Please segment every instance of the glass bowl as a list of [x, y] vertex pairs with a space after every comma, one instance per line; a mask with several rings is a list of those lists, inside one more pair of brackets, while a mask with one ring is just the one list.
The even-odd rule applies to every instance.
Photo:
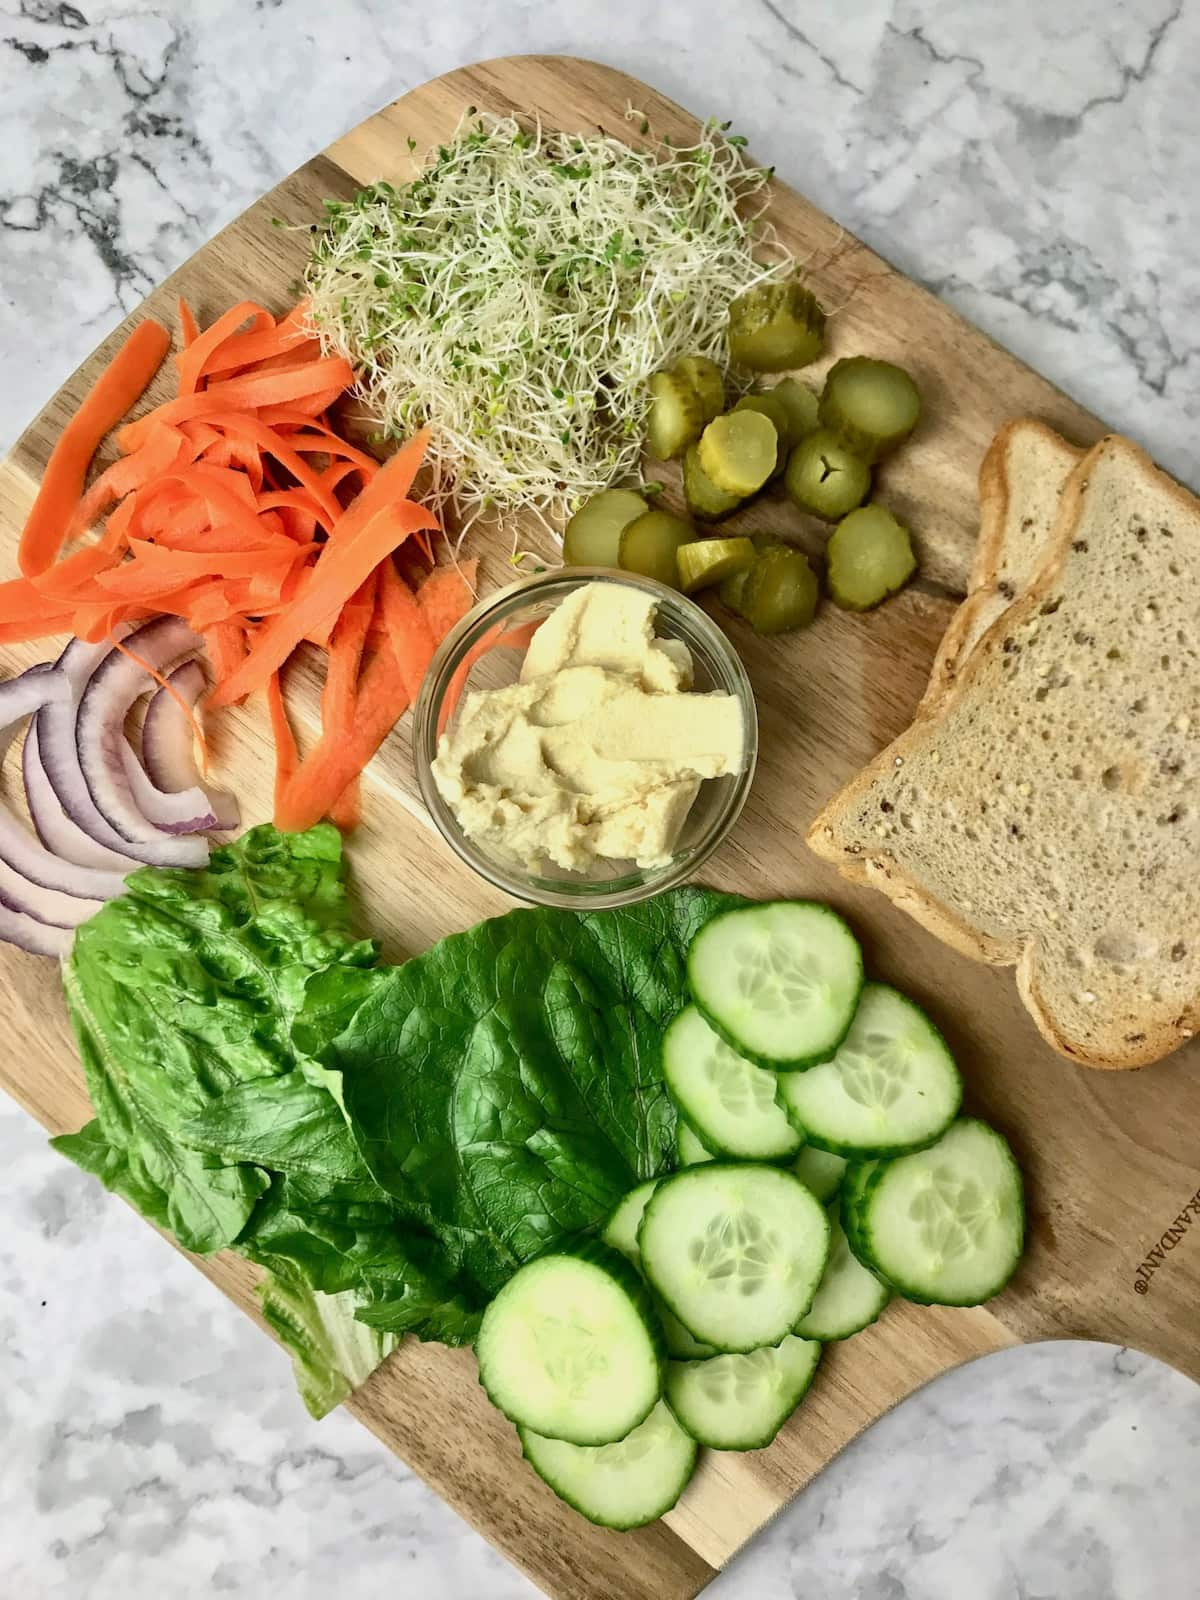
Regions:
[[[743, 808], [752, 781], [757, 755], [757, 719], [753, 692], [741, 660], [720, 628], [693, 601], [653, 580], [605, 569], [567, 568], [532, 577], [487, 597], [445, 638], [430, 664], [415, 707], [413, 751], [420, 793], [437, 828], [459, 857], [490, 883], [522, 901], [576, 910], [626, 906], [683, 882], [703, 864], [728, 834]], [[477, 689], [504, 687], [517, 681], [531, 626], [543, 620], [573, 591], [591, 582], [614, 583], [652, 594], [658, 605], [656, 631], [659, 637], [682, 640], [693, 654], [695, 691], [726, 691], [739, 701], [745, 735], [745, 763], [740, 773], [703, 781], [670, 861], [653, 867], [639, 867], [634, 862], [600, 861], [585, 874], [548, 864], [539, 873], [467, 836], [438, 790], [432, 771], [441, 734], [452, 726], [464, 694]]]

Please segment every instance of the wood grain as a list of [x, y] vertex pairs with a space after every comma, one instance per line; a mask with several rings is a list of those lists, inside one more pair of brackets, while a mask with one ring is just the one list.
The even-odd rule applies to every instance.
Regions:
[[[878, 895], [850, 887], [803, 847], [804, 830], [821, 803], [910, 719], [970, 561], [975, 536], [977, 464], [1000, 423], [1017, 412], [1038, 415], [1081, 444], [1098, 436], [1100, 424], [796, 195], [777, 185], [772, 218], [837, 315], [831, 320], [831, 357], [860, 351], [904, 361], [923, 387], [930, 419], [881, 476], [881, 494], [918, 532], [921, 581], [876, 614], [853, 618], [826, 606], [814, 627], [793, 639], [762, 641], [733, 625], [759, 698], [763, 758], [742, 824], [705, 873], [715, 884], [753, 895], [805, 894], [838, 904], [864, 938], [872, 970], [912, 992], [940, 1023], [964, 1068], [972, 1105], [1009, 1132], [1026, 1168], [1031, 1208], [1031, 1249], [1014, 1283], [988, 1307], [966, 1312], [895, 1306], [867, 1333], [828, 1352], [809, 1400], [768, 1451], [710, 1457], [681, 1503], [660, 1525], [624, 1536], [589, 1528], [522, 1467], [513, 1431], [484, 1401], [469, 1354], [408, 1344], [355, 1395], [349, 1409], [549, 1593], [565, 1600], [675, 1600], [695, 1594], [733, 1553], [862, 1428], [938, 1372], [1016, 1342], [1074, 1336], [1135, 1344], [1200, 1379], [1200, 1236], [1163, 1237], [1200, 1189], [1200, 1048], [1140, 1073], [1094, 1075], [1063, 1062], [1045, 1047], [1017, 999], [1010, 974], [971, 964], [930, 939]], [[525, 57], [465, 68], [417, 89], [369, 120], [250, 209], [149, 297], [145, 309], [173, 323], [175, 296], [185, 293], [205, 321], [245, 295], [282, 310], [305, 255], [305, 230], [325, 197], [346, 197], [363, 181], [409, 173], [408, 137], [422, 149], [448, 135], [467, 106], [539, 115], [547, 125], [633, 136], [627, 103], [648, 115], [656, 133], [691, 138], [696, 121], [647, 87], [607, 68], [567, 58]], [[412, 777], [407, 727], [400, 727], [371, 767], [364, 826], [352, 841], [352, 865], [364, 916], [394, 960], [506, 906], [443, 848], [423, 818]], [[89, 1114], [53, 966], [7, 949], [0, 953], [0, 1009], [6, 1040], [0, 1082], [50, 1130], [78, 1127]], [[9, 571], [21, 521], [58, 430], [123, 328], [64, 385], [0, 469], [0, 516]], [[269, 815], [269, 743], [259, 707], [223, 718], [217, 756], [253, 823]], [[221, 1255], [197, 1265], [252, 1316], [253, 1270]], [[763, 502], [740, 519], [749, 530], [783, 526], [817, 548], [821, 535], [780, 501]], [[316, 672], [307, 661], [294, 670], [302, 725], [315, 727]], [[504, 582], [508, 535], [483, 546], [486, 579]], [[15, 671], [45, 652], [27, 646], [0, 650], [0, 665]]]

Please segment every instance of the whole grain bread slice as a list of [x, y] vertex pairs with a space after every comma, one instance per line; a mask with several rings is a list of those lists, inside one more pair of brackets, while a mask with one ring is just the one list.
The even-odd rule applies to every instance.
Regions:
[[1038, 420], [1022, 416], [1003, 426], [984, 457], [979, 476], [980, 530], [966, 598], [955, 613], [940, 643], [921, 706], [932, 704], [948, 689], [972, 649], [1011, 602], [1028, 588], [1047, 553], [1067, 479], [1084, 453]]
[[873, 884], [955, 948], [987, 962], [1016, 965], [1021, 995], [1048, 1042], [1075, 1061], [1113, 1069], [1147, 1064], [1179, 1046], [1200, 1027], [1200, 503], [1127, 440], [1109, 436], [1084, 457], [1069, 476], [1045, 559], [1030, 589], [997, 617], [940, 698], [923, 706], [912, 726], [827, 805], [809, 830], [809, 844], [850, 876]]

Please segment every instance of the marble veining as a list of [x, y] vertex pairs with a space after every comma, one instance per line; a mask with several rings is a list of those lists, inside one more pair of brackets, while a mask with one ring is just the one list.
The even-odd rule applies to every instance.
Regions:
[[[0, 445], [5, 445], [118, 318], [243, 206], [389, 97], [464, 60], [525, 50], [590, 54], [645, 77], [694, 110], [729, 115], [790, 183], [1194, 484], [1200, 482], [1200, 210], [1193, 163], [1200, 136], [1200, 9], [1184, 0], [1013, 0], [992, 7], [945, 0], [754, 0], [609, 7], [596, 0], [400, 9], [385, 0], [0, 0]], [[533, 1588], [345, 1414], [310, 1423], [274, 1347], [134, 1216], [49, 1152], [37, 1127], [6, 1101], [0, 1107], [0, 1439], [0, 1594], [94, 1600], [231, 1595], [525, 1599]], [[1187, 1380], [1129, 1351], [1061, 1344], [1009, 1352], [932, 1384], [860, 1439], [728, 1569], [711, 1593], [770, 1600], [1189, 1600], [1200, 1591], [1200, 1394]]]

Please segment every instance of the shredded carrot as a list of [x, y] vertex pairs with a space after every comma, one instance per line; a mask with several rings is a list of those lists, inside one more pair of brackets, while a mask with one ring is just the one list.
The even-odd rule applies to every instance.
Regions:
[[277, 812], [298, 765], [298, 749], [287, 714], [283, 697], [280, 673], [274, 672], [267, 683], [267, 702], [276, 755], [274, 803]]
[[[179, 615], [203, 636], [215, 677], [209, 705], [238, 703], [254, 690], [265, 689], [275, 746], [277, 821], [331, 815], [345, 829], [359, 820], [361, 771], [416, 693], [439, 639], [470, 603], [473, 573], [438, 568], [414, 593], [392, 560], [409, 538], [429, 562], [437, 518], [409, 497], [428, 441], [418, 432], [384, 464], [340, 436], [327, 412], [353, 379], [348, 362], [322, 353], [302, 302], [279, 320], [249, 300], [232, 307], [203, 332], [183, 299], [179, 300], [178, 394], [117, 431], [118, 459], [87, 484], [88, 470], [101, 440], [140, 397], [166, 354], [169, 338], [157, 323], [143, 322], [125, 342], [71, 420], [54, 452], [19, 548], [21, 577], [0, 585], [0, 643], [63, 633], [133, 652], [116, 638], [119, 626], [158, 614]], [[313, 752], [301, 762], [287, 714], [281, 673], [297, 646], [307, 639], [328, 653], [321, 733]], [[177, 695], [203, 746], [203, 734], [192, 710]]]
[[142, 395], [162, 363], [169, 347], [169, 335], [158, 323], [148, 320], [139, 324], [126, 339], [62, 432], [49, 458], [36, 499], [21, 536], [18, 555], [20, 569], [27, 577], [44, 571], [56, 560], [81, 494], [89, 465], [103, 438]]

